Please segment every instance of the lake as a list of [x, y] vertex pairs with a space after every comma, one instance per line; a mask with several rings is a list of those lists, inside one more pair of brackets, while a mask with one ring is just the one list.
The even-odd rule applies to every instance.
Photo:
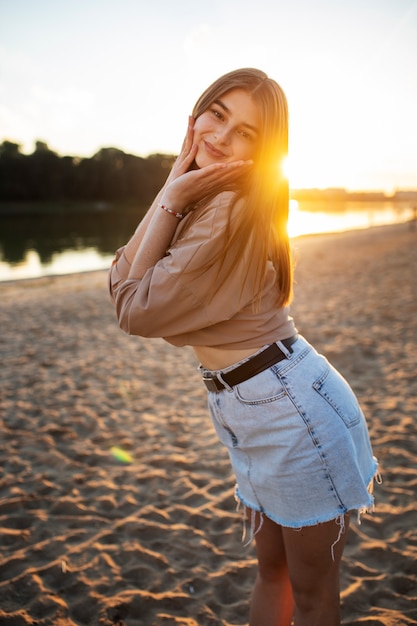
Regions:
[[[49, 214], [6, 216], [0, 217], [0, 281], [55, 275], [103, 269], [108, 268], [114, 256], [114, 251], [129, 239], [143, 213], [124, 209], [111, 209], [68, 214], [53, 213]], [[289, 224], [289, 233], [291, 237], [330, 232], [337, 232], [408, 221], [413, 217], [410, 203], [374, 202], [347, 202], [338, 206], [338, 210], [324, 211], [321, 206], [313, 203], [291, 201]]]

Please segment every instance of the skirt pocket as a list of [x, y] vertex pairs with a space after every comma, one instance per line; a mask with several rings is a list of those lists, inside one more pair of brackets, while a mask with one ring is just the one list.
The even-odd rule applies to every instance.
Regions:
[[313, 387], [318, 394], [334, 409], [344, 422], [347, 428], [352, 428], [360, 422], [362, 417], [362, 413], [357, 398], [348, 383], [338, 371], [327, 362], [326, 368], [322, 375], [314, 381]]
[[235, 397], [242, 403], [246, 405], [261, 405], [275, 402], [286, 396], [286, 392], [274, 371], [269, 369], [235, 386], [234, 391]]

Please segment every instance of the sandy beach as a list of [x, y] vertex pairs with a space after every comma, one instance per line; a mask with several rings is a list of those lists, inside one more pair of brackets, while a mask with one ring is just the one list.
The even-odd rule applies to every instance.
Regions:
[[[242, 519], [233, 497], [234, 482], [226, 452], [217, 440], [206, 407], [206, 396], [191, 349], [175, 349], [162, 341], [126, 336], [119, 328], [106, 289], [106, 271], [0, 284], [1, 363], [0, 382], [0, 624], [11, 626], [44, 625], [139, 626], [246, 626], [250, 594], [256, 570], [253, 546], [242, 546]], [[393, 626], [417, 624], [417, 231], [404, 224], [346, 233], [301, 238], [293, 241], [297, 261], [295, 296], [292, 311], [298, 330], [334, 363], [349, 380], [364, 407], [376, 456], [380, 461], [383, 484], [375, 487], [376, 512], [363, 518], [360, 526], [353, 519], [342, 570], [342, 625]]]

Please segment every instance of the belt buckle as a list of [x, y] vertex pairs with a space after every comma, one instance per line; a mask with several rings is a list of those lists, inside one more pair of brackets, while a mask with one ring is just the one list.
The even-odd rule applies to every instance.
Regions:
[[209, 377], [203, 375], [203, 381], [209, 391], [218, 392], [224, 387], [223, 384], [220, 388], [221, 383], [220, 382], [217, 378]]

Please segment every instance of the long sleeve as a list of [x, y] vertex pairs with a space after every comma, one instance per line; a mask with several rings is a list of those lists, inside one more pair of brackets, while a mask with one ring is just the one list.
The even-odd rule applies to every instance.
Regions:
[[[117, 252], [116, 258], [110, 271], [110, 291], [115, 305], [120, 327], [129, 334], [147, 337], [162, 337], [176, 345], [239, 345], [251, 343], [258, 346], [277, 324], [275, 273], [271, 263], [262, 291], [265, 295], [259, 315], [254, 314], [252, 303], [257, 294], [254, 276], [255, 272], [250, 272], [251, 262], [248, 254], [242, 254], [238, 265], [222, 284], [220, 290], [216, 288], [219, 277], [219, 260], [212, 262], [225, 247], [228, 228], [233, 228], [234, 220], [238, 219], [239, 205], [234, 206], [232, 215], [230, 208], [232, 192], [223, 192], [198, 214], [192, 217], [192, 222], [188, 227], [185, 219], [181, 222], [175, 239], [165, 256], [146, 272], [141, 280], [128, 279], [130, 266], [121, 249]], [[279, 325], [289, 320], [287, 312], [281, 308]], [[288, 332], [285, 336], [291, 336], [291, 323]], [[227, 255], [224, 262], [226, 268], [228, 261]], [[244, 275], [246, 279], [242, 286]]]

